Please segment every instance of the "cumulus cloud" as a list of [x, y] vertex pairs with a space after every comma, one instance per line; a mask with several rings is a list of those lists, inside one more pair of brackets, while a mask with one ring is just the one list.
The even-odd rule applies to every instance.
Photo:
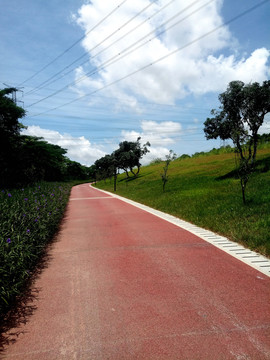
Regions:
[[150, 149], [149, 147], [150, 152], [146, 154], [142, 160], [142, 164], [147, 164], [152, 160], [158, 158], [164, 159], [173, 145], [176, 141], [181, 136], [182, 132], [182, 128], [181, 124], [175, 122], [169, 121], [158, 122], [152, 121], [147, 121], [143, 120], [140, 125], [141, 128], [141, 132], [133, 131], [122, 131], [122, 141], [136, 141], [139, 136], [141, 138], [140, 142], [144, 145], [148, 141], [151, 145]]
[[22, 130], [22, 134], [32, 136], [43, 137], [45, 141], [52, 144], [57, 145], [67, 150], [67, 155], [71, 160], [76, 161], [84, 165], [89, 165], [93, 164], [96, 160], [105, 155], [105, 153], [102, 149], [97, 146], [91, 144], [90, 141], [83, 136], [79, 137], [74, 137], [68, 134], [62, 134], [57, 131], [46, 129], [41, 128], [38, 126], [28, 126], [27, 129]]
[[260, 128], [258, 132], [260, 133], [258, 134], [262, 134], [266, 133], [269, 134], [270, 132], [270, 114], [267, 114], [265, 117], [264, 122]]
[[[140, 141], [142, 145], [150, 141], [151, 147], [149, 148], [150, 152], [143, 158], [142, 163], [145, 164], [149, 163], [152, 159], [160, 158], [164, 159], [177, 140], [182, 136], [182, 124], [171, 121], [155, 122], [157, 121], [148, 121], [142, 120], [140, 123], [140, 131], [131, 130], [131, 131], [122, 130], [119, 138], [119, 142], [126, 140], [129, 141], [136, 141], [139, 136], [141, 139]], [[111, 144], [108, 145], [108, 152], [104, 151], [104, 147], [101, 147], [91, 144], [90, 141], [83, 136], [79, 137], [75, 137], [68, 134], [62, 134], [57, 131], [42, 128], [38, 126], [29, 126], [21, 132], [24, 135], [28, 135], [32, 136], [43, 137], [46, 142], [53, 144], [58, 145], [67, 150], [67, 156], [72, 160], [88, 166], [92, 164], [98, 159], [111, 152]], [[114, 148], [115, 150], [118, 146], [116, 142]]]
[[[224, 91], [228, 83], [233, 80], [241, 80], [245, 82], [256, 81], [261, 81], [268, 77], [269, 71], [268, 61], [270, 53], [266, 48], [255, 49], [251, 54], [238, 58], [237, 53], [237, 48], [230, 50], [238, 42], [233, 37], [227, 26], [221, 27], [223, 20], [221, 16], [222, 0], [214, 0], [210, 2], [186, 0], [175, 0], [167, 7], [168, 0], [153, 1], [149, 0], [139, 0], [123, 4], [110, 17], [105, 16], [120, 4], [118, 0], [107, 2], [100, 0], [93, 0], [80, 8], [77, 15], [77, 23], [84, 29], [86, 36], [82, 44], [85, 49], [89, 54], [89, 59], [92, 66], [90, 74], [86, 75], [89, 68], [78, 68], [76, 72], [76, 78], [81, 79], [77, 86], [78, 91], [87, 93], [101, 89], [109, 95], [117, 98], [119, 102], [127, 100], [132, 107], [138, 106], [138, 100], [143, 99], [160, 103], [173, 103], [189, 94], [203, 94], [209, 92]], [[208, 32], [212, 32], [206, 37], [202, 36]]]

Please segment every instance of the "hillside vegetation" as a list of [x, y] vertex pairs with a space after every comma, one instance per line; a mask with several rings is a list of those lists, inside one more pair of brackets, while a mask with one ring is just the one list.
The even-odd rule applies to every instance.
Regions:
[[[117, 194], [147, 205], [151, 207], [173, 215], [207, 229], [211, 230], [258, 252], [270, 257], [270, 148], [269, 143], [261, 146], [258, 152], [256, 171], [252, 174], [247, 187], [247, 204], [243, 205], [241, 194], [240, 182], [237, 176], [234, 153], [224, 149], [224, 151], [214, 150], [208, 153], [197, 154], [190, 158], [184, 156], [171, 162], [168, 171], [168, 182], [164, 193], [162, 190], [161, 174], [163, 173], [164, 162], [158, 161], [154, 162], [150, 165], [142, 167], [140, 176], [127, 179], [125, 174], [118, 175], [117, 182]], [[113, 191], [113, 179], [97, 182], [97, 187], [109, 191]]]

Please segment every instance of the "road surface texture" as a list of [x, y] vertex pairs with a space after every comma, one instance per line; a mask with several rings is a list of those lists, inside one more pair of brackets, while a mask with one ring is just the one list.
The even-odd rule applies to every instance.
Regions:
[[4, 333], [4, 347], [0, 353], [0, 358], [29, 360], [78, 359], [95, 360], [150, 359], [211, 360], [228, 359], [247, 360], [270, 359], [270, 278], [222, 251], [191, 233], [155, 216], [84, 184], [73, 188], [65, 217], [56, 240], [49, 249], [47, 263], [33, 285], [30, 303], [25, 306], [28, 311], [17, 325]]

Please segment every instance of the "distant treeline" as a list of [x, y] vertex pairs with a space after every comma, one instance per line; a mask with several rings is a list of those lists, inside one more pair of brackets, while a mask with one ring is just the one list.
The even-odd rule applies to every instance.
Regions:
[[91, 175], [91, 168], [84, 166], [77, 162], [72, 161], [65, 156], [66, 150], [57, 145], [50, 144], [41, 138], [23, 135], [20, 134], [21, 129], [25, 127], [17, 120], [25, 116], [25, 111], [14, 102], [10, 96], [17, 89], [9, 88], [0, 91], [0, 188], [6, 188], [17, 187], [35, 183], [41, 181], [48, 181], [83, 180], [89, 179]]
[[[224, 146], [219, 147], [221, 148], [214, 148], [211, 150], [207, 152], [197, 152], [192, 155], [193, 156], [185, 155], [185, 154], [179, 157], [182, 158], [191, 157], [195, 157], [207, 155], [215, 155], [227, 153], [231, 153], [236, 151], [235, 147], [228, 145]], [[264, 134], [260, 135], [258, 134], [257, 136], [258, 140], [258, 144], [259, 146], [263, 146], [263, 144], [268, 144], [270, 141], [270, 134]], [[248, 145], [248, 141], [246, 144]]]
[[66, 150], [57, 145], [50, 144], [41, 138], [29, 136], [19, 135], [18, 136], [5, 138], [5, 147], [1, 152], [1, 162], [0, 185], [2, 187], [15, 187], [35, 183], [41, 181], [60, 181], [77, 179], [80, 180], [88, 179], [90, 176], [90, 170], [89, 168], [69, 159], [65, 156]]
[[[214, 148], [209, 151], [203, 152], [205, 151], [199, 152], [195, 152], [195, 153], [191, 155], [185, 154], [179, 155], [181, 156], [177, 157], [178, 161], [179, 159], [183, 160], [183, 159], [199, 157], [203, 156], [216, 155], [228, 153], [232, 153], [236, 151], [235, 147], [228, 145], [224, 145], [226, 146], [222, 146], [219, 148]], [[265, 144], [267, 146], [270, 142], [270, 134], [263, 134], [261, 135], [257, 135], [258, 137], [258, 146], [261, 148], [263, 148]], [[157, 159], [152, 160], [150, 164], [149, 165], [159, 164], [165, 161], [160, 158], [155, 158]]]

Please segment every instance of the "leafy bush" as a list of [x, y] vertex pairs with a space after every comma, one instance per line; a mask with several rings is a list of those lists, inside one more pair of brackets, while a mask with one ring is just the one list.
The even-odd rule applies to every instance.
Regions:
[[152, 160], [149, 165], [156, 165], [161, 163], [164, 161], [160, 158], [156, 158]]
[[179, 157], [177, 158], [180, 160], [186, 159], [191, 157], [191, 156], [187, 154], [183, 154]]
[[0, 191], [0, 315], [4, 313], [13, 303], [22, 290], [26, 281], [30, 276], [42, 254], [47, 244], [55, 232], [63, 215], [69, 196], [71, 184], [54, 183], [41, 183], [35, 186], [23, 189], [10, 191], [6, 190]]

